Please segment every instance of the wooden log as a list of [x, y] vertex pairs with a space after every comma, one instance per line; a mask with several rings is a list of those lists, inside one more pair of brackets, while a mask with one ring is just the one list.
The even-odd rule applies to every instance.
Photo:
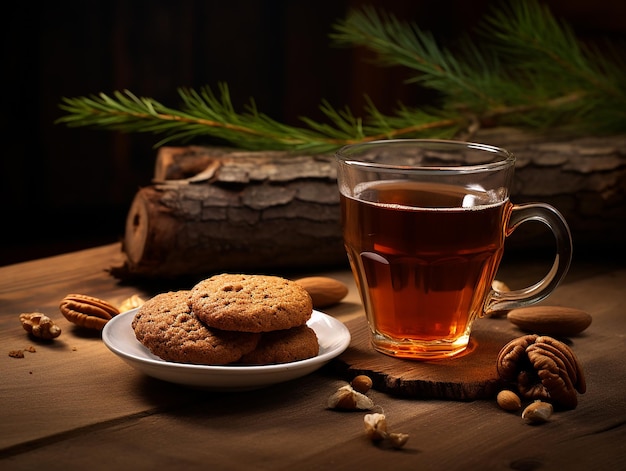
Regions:
[[[256, 152], [191, 146], [162, 148], [158, 153], [153, 184], [138, 191], [128, 214], [123, 245], [126, 260], [122, 266], [110, 269], [116, 277], [168, 278], [228, 271], [266, 271], [338, 266], [345, 266], [347, 262], [341, 238], [339, 201], [334, 158], [330, 155], [296, 155], [283, 152]], [[584, 137], [532, 134], [513, 129], [499, 128], [481, 131], [471, 140], [508, 148], [517, 156], [515, 182], [511, 200], [517, 203], [541, 201], [551, 204], [564, 214], [572, 230], [575, 248], [614, 245], [623, 256], [626, 226], [626, 136]], [[509, 244], [511, 248], [543, 248], [553, 243], [551, 236], [541, 224], [524, 224], [515, 232]]]
[[[315, 267], [348, 266], [341, 238], [340, 220], [335, 164], [331, 156], [300, 156], [277, 152], [225, 152], [221, 149], [193, 148], [164, 148], [158, 153], [154, 184], [141, 189], [135, 196], [127, 218], [123, 248], [127, 259], [125, 265], [111, 270], [119, 278], [137, 277], [166, 278], [226, 271], [262, 271], [291, 269], [295, 267]], [[177, 178], [189, 174], [191, 168], [193, 175], [186, 178]]]

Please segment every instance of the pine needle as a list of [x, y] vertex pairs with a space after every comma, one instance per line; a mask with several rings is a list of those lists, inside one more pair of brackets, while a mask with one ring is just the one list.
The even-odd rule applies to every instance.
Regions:
[[453, 49], [442, 44], [429, 32], [420, 30], [416, 25], [370, 7], [350, 11], [346, 18], [334, 24], [330, 39], [338, 47], [364, 47], [375, 53], [375, 62], [381, 66], [403, 66], [414, 72], [406, 86], [420, 85], [436, 91], [441, 98], [438, 107], [409, 108], [400, 103], [391, 115], [382, 114], [367, 96], [364, 117], [355, 116], [349, 108], [336, 108], [325, 100], [321, 100], [320, 109], [327, 121], [318, 122], [306, 117], [301, 117], [302, 127], [284, 124], [261, 112], [253, 100], [240, 111], [234, 108], [227, 84], [219, 83], [216, 92], [207, 85], [198, 90], [182, 88], [178, 90], [181, 101], [180, 109], [170, 108], [150, 98], [140, 97], [127, 90], [63, 99], [59, 106], [67, 113], [56, 121], [71, 127], [88, 127], [131, 133], [150, 133], [162, 136], [155, 146], [207, 137], [219, 139], [235, 147], [253, 150], [286, 150], [317, 153], [328, 152], [347, 144], [382, 139], [418, 137], [427, 138], [451, 138], [482, 126], [507, 125], [534, 129], [569, 128], [574, 132], [599, 133], [626, 131], [626, 64], [617, 47], [607, 42], [601, 49], [581, 43], [567, 24], [556, 19], [547, 7], [534, 0], [514, 0], [485, 17], [478, 31], [478, 40], [466, 38]]

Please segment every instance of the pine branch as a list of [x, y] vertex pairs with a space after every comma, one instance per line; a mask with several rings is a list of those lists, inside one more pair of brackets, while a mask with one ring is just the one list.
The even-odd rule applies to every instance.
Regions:
[[475, 48], [469, 48], [469, 60], [474, 59], [479, 61], [477, 70], [470, 69], [467, 64], [462, 62], [447, 49], [440, 46], [431, 33], [419, 29], [415, 24], [400, 21], [393, 15], [382, 12], [378, 13], [374, 8], [365, 7], [360, 11], [352, 10], [345, 20], [334, 25], [334, 32], [330, 36], [336, 46], [360, 46], [371, 50], [377, 54], [377, 63], [383, 66], [394, 66], [401, 65], [418, 72], [408, 83], [415, 82], [458, 98], [467, 95], [474, 96], [487, 106], [496, 105], [491, 97], [480, 84], [489, 81], [492, 68], [489, 59], [479, 54]]
[[[561, 123], [574, 123], [590, 129], [597, 125], [597, 131], [608, 130], [610, 123], [619, 130], [620, 122], [624, 124], [626, 68], [619, 68], [597, 51], [590, 53], [586, 47], [578, 42], [568, 26], [557, 21], [546, 7], [532, 0], [519, 0], [511, 3], [510, 7], [486, 16], [482, 30], [485, 45], [479, 45], [465, 38], [460, 47], [462, 60], [437, 43], [434, 37], [413, 24], [399, 21], [392, 16], [367, 8], [360, 12], [352, 12], [344, 21], [337, 24], [332, 38], [337, 45], [354, 45], [366, 47], [377, 54], [377, 62], [382, 66], [402, 64], [419, 73], [412, 80], [441, 92], [444, 97], [442, 106], [449, 108], [460, 107], [484, 119], [498, 117], [509, 124], [545, 128]], [[606, 117], [622, 117], [617, 122]], [[596, 100], [604, 96], [603, 106]]]
[[[227, 86], [221, 83], [219, 99], [208, 86], [198, 91], [179, 88], [179, 94], [183, 103], [182, 110], [171, 109], [150, 98], [139, 98], [127, 89], [123, 92], [115, 91], [112, 96], [101, 93], [97, 96], [70, 98], [64, 98], [60, 107], [68, 113], [57, 121], [71, 127], [82, 126], [129, 132], [143, 132], [166, 135], [156, 146], [175, 141], [185, 141], [198, 136], [208, 136], [222, 139], [228, 142], [237, 143], [239, 147], [253, 149], [269, 148], [278, 149], [297, 149], [301, 146], [316, 149], [321, 149], [331, 146], [336, 148], [339, 135], [332, 136], [303, 129], [291, 127], [278, 122], [259, 112], [253, 101], [244, 113], [237, 113], [232, 104]], [[350, 140], [352, 136], [342, 134], [343, 139]]]
[[303, 116], [303, 127], [291, 126], [277, 121], [259, 111], [252, 100], [241, 113], [234, 109], [227, 85], [220, 83], [217, 95], [207, 86], [199, 90], [179, 89], [182, 105], [180, 110], [168, 107], [150, 98], [141, 98], [128, 91], [63, 99], [59, 107], [68, 113], [57, 121], [71, 127], [85, 126], [127, 132], [148, 132], [163, 136], [156, 146], [205, 136], [220, 139], [235, 147], [256, 150], [294, 150], [318, 153], [331, 151], [343, 145], [379, 139], [418, 137], [450, 138], [487, 124], [525, 126], [535, 129], [569, 126], [580, 132], [624, 132], [626, 128], [626, 65], [615, 49], [606, 46], [603, 52], [580, 43], [567, 25], [557, 21], [547, 8], [533, 0], [513, 0], [508, 7], [486, 16], [481, 32], [486, 44], [465, 40], [455, 53], [438, 43], [433, 35], [395, 17], [369, 8], [350, 12], [346, 19], [335, 24], [331, 38], [336, 46], [363, 46], [376, 53], [376, 62], [382, 66], [401, 65], [415, 72], [409, 83], [416, 83], [439, 92], [442, 98], [438, 109], [408, 108], [401, 104], [391, 115], [382, 114], [368, 97], [364, 118], [354, 116], [349, 108], [337, 109], [323, 99], [320, 108], [328, 122], [320, 123]]
[[[178, 89], [184, 105], [181, 111], [169, 108], [150, 98], [140, 98], [127, 90], [123, 92], [115, 91], [112, 97], [102, 93], [96, 96], [64, 98], [60, 107], [69, 114], [56, 121], [71, 127], [81, 126], [128, 132], [144, 132], [166, 135], [155, 146], [159, 146], [175, 141], [184, 141], [197, 137], [208, 136], [218, 138], [242, 148], [257, 150], [263, 149], [308, 151], [317, 153], [330, 151], [347, 144], [380, 139], [405, 136], [416, 137], [433, 128], [449, 128], [454, 122], [450, 119], [422, 113], [427, 121], [415, 125], [414, 114], [405, 112], [405, 116], [384, 117], [372, 105], [369, 110], [376, 115], [379, 126], [363, 126], [361, 118], [355, 118], [349, 110], [336, 110], [327, 102], [322, 102], [321, 109], [331, 124], [317, 123], [308, 118], [302, 118], [308, 128], [293, 127], [279, 122], [259, 112], [253, 101], [244, 113], [238, 113], [234, 110], [227, 85], [221, 83], [219, 99], [208, 86], [199, 90]], [[392, 129], [387, 126], [382, 131], [379, 125], [384, 122], [392, 122], [397, 126]]]
[[603, 50], [579, 41], [570, 27], [552, 16], [546, 7], [533, 1], [517, 1], [508, 9], [497, 11], [486, 19], [483, 34], [497, 40], [495, 46], [501, 56], [507, 58], [509, 64], [513, 64], [531, 86], [530, 91], [537, 96], [537, 100], [562, 101], [563, 107], [553, 109], [569, 114], [568, 121], [592, 131], [623, 132], [626, 115], [626, 64], [614, 44], [605, 43]]

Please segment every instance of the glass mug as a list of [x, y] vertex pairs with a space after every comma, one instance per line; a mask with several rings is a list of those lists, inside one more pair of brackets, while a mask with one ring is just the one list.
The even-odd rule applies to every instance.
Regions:
[[[509, 199], [516, 157], [504, 149], [476, 143], [436, 140], [404, 139], [378, 141], [346, 146], [336, 152], [344, 242], [350, 264], [364, 307], [374, 349], [391, 356], [419, 360], [451, 357], [464, 351], [468, 347], [473, 321], [486, 313], [526, 306], [540, 301], [552, 292], [567, 273], [572, 257], [571, 235], [566, 222], [555, 208], [544, 203], [512, 204]], [[556, 241], [556, 256], [552, 267], [541, 281], [525, 289], [505, 292], [494, 290], [492, 284], [502, 257], [505, 240], [521, 223], [532, 220], [542, 222], [552, 230]]]

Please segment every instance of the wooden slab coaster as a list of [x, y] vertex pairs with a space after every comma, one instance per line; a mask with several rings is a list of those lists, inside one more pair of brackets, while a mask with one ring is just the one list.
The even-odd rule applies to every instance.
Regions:
[[346, 322], [352, 337], [350, 347], [335, 360], [334, 364], [339, 374], [348, 381], [358, 374], [366, 374], [372, 378], [374, 389], [401, 397], [467, 401], [494, 398], [501, 386], [496, 369], [497, 356], [502, 347], [515, 337], [508, 329], [499, 329], [500, 322], [493, 319], [479, 319], [475, 324], [468, 350], [456, 357], [449, 359], [425, 361], [398, 359], [385, 355], [374, 350], [370, 342], [369, 332], [365, 318], [361, 317]]

